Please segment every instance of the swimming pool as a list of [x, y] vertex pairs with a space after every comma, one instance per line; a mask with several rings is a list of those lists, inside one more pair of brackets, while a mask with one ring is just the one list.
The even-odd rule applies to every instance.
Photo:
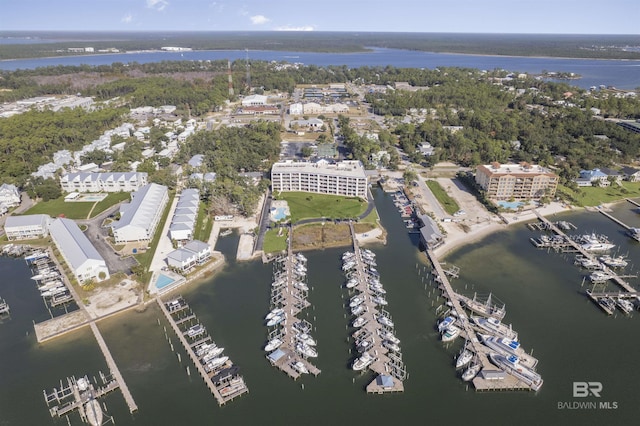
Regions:
[[287, 217], [286, 210], [286, 208], [282, 207], [278, 207], [271, 210], [276, 210], [271, 212], [271, 215], [274, 221], [278, 221], [283, 219]]
[[176, 280], [170, 277], [160, 273], [156, 281], [156, 288], [159, 290], [175, 282]]
[[524, 205], [525, 203], [521, 201], [515, 201], [511, 202], [503, 201], [499, 201], [498, 204], [501, 207], [505, 209], [516, 210], [520, 207]]
[[92, 194], [90, 195], [83, 195], [80, 199], [80, 201], [93, 202], [98, 202], [104, 200], [107, 196], [109, 194]]

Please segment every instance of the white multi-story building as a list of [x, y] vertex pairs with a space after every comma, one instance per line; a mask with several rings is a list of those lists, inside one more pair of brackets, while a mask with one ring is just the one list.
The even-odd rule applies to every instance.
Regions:
[[288, 160], [274, 163], [271, 173], [272, 188], [274, 192], [297, 191], [359, 197], [367, 200], [367, 190], [368, 180], [363, 166], [360, 161], [352, 160], [333, 163], [321, 159], [315, 162], [296, 162]]
[[212, 257], [212, 250], [210, 245], [204, 242], [196, 240], [193, 240], [184, 245], [183, 247], [173, 251], [168, 254], [166, 259], [168, 266], [186, 273], [192, 268], [205, 262]]
[[105, 261], [74, 221], [66, 218], [58, 218], [53, 221], [49, 227], [49, 231], [53, 241], [79, 283], [81, 283], [91, 280], [101, 281], [109, 278], [109, 271]]
[[4, 227], [8, 240], [17, 240], [41, 238], [48, 235], [48, 229], [51, 222], [51, 217], [44, 214], [38, 214], [34, 215], [14, 216], [7, 217]]
[[20, 204], [21, 200], [19, 191], [15, 185], [3, 183], [0, 187], [0, 205], [5, 205], [3, 206], [9, 207], [16, 206]]
[[102, 173], [94, 173], [89, 172], [85, 173], [70, 173], [65, 175], [60, 178], [60, 183], [63, 191], [70, 192], [129, 192], [138, 190], [142, 187], [147, 184], [147, 173], [143, 172], [124, 172]]
[[559, 177], [548, 169], [537, 165], [532, 165], [527, 163], [515, 164], [507, 164], [493, 163], [489, 165], [483, 165], [477, 166], [476, 173], [476, 183], [486, 192], [486, 196], [491, 199], [502, 200], [507, 200], [511, 199], [522, 200], [538, 199], [547, 196], [551, 198], [554, 196], [559, 181]]
[[255, 94], [244, 97], [241, 102], [242, 106], [249, 106], [266, 105], [267, 101], [267, 96]]
[[199, 190], [191, 188], [183, 190], [178, 201], [170, 227], [169, 232], [171, 240], [178, 241], [190, 241], [193, 237], [199, 206]]
[[133, 200], [129, 203], [121, 205], [120, 211], [121, 217], [119, 221], [112, 226], [113, 233], [116, 244], [151, 240], [160, 221], [168, 200], [168, 190], [166, 186], [151, 183], [141, 188], [132, 194]]

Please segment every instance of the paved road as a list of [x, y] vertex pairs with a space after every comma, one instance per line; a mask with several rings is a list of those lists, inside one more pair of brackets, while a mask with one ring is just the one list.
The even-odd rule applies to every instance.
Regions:
[[425, 183], [424, 178], [420, 175], [418, 175], [418, 186], [420, 189], [422, 195], [435, 215], [437, 219], [441, 219], [449, 216], [443, 209], [431, 191]]
[[263, 204], [262, 211], [260, 217], [260, 221], [258, 234], [256, 238], [253, 251], [255, 252], [263, 249], [264, 236], [266, 232], [269, 225], [270, 217], [270, 211], [272, 198], [271, 197], [271, 188], [268, 188], [265, 197]]

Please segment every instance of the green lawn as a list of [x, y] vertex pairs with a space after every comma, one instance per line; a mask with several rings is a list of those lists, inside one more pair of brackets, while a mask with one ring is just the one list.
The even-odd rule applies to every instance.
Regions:
[[[47, 214], [53, 217], [63, 216], [70, 219], [85, 219], [93, 207], [95, 203], [89, 202], [64, 202], [64, 195], [56, 199], [44, 202], [44, 201], [39, 202], [23, 214]], [[92, 213], [92, 218], [105, 210], [121, 201], [130, 199], [130, 194], [126, 192], [119, 192], [117, 193], [111, 193], [102, 201], [97, 203]]]
[[311, 218], [320, 218], [325, 217], [329, 219], [334, 219], [353, 218], [363, 213], [367, 207], [367, 202], [359, 198], [301, 192], [285, 192], [274, 198], [285, 200], [287, 201], [291, 212], [291, 222], [295, 223], [300, 220]]
[[452, 215], [460, 209], [456, 201], [451, 198], [437, 181], [433, 180], [426, 180], [426, 184], [434, 195], [443, 208], [448, 214]]
[[[263, 242], [263, 251], [266, 253], [280, 252], [287, 249], [287, 244], [288, 228], [282, 228], [280, 229], [269, 229], [265, 234]], [[281, 235], [277, 234], [281, 231]]]
[[199, 209], [194, 232], [194, 239], [202, 241], [207, 242], [210, 236], [213, 225], [213, 217], [208, 213], [208, 209], [206, 205], [200, 202]]
[[615, 184], [608, 187], [582, 187], [575, 191], [561, 185], [558, 190], [559, 194], [567, 194], [572, 198], [571, 202], [580, 206], [596, 206], [605, 203], [615, 202], [627, 198], [633, 198], [640, 197], [640, 182], [621, 182], [621, 186]]
[[152, 242], [149, 245], [149, 249], [142, 253], [135, 255], [134, 256], [145, 272], [142, 277], [139, 277], [142, 283], [147, 284], [151, 278], [151, 274], [148, 271], [158, 244], [165, 224], [167, 220], [171, 204], [175, 195], [175, 191], [169, 191], [169, 199], [164, 211], [161, 219], [157, 226]]

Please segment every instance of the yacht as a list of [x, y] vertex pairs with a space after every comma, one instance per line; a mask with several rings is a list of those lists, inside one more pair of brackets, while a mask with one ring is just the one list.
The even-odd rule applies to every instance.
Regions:
[[370, 286], [369, 284], [369, 289], [375, 293], [381, 294], [382, 295], [386, 294], [386, 289], [385, 291], [381, 284], [371, 284]]
[[606, 272], [600, 271], [594, 271], [589, 275], [589, 279], [593, 282], [604, 282], [609, 280], [609, 279], [613, 278], [613, 275], [605, 273]]
[[196, 324], [188, 329], [187, 332], [186, 332], [188, 336], [192, 338], [204, 333], [205, 331], [205, 327], [200, 324]]
[[298, 342], [295, 347], [296, 351], [303, 355], [307, 357], [317, 357], [318, 355], [316, 350], [312, 347], [302, 342]]
[[456, 318], [451, 316], [446, 316], [438, 325], [438, 331], [441, 333], [450, 326], [454, 324], [456, 322]]
[[196, 354], [199, 358], [207, 354], [209, 350], [216, 348], [217, 346], [215, 343], [207, 344], [206, 343], [201, 345], [196, 348]]
[[442, 335], [442, 340], [443, 342], [447, 342], [452, 341], [457, 338], [461, 331], [462, 330], [454, 325], [451, 325], [445, 329]]
[[382, 329], [378, 329], [378, 334], [381, 338], [382, 339], [387, 340], [391, 342], [396, 344], [400, 344], [400, 339], [399, 339], [390, 331]]
[[633, 303], [630, 301], [626, 299], [622, 298], [618, 298], [616, 301], [616, 305], [626, 314], [630, 314], [634, 309]]
[[515, 355], [506, 355], [492, 353], [488, 354], [492, 362], [497, 366], [501, 368], [506, 372], [512, 375], [526, 383], [535, 391], [537, 391], [541, 388], [543, 381], [539, 374], [519, 363], [519, 358]]
[[66, 287], [62, 286], [63, 287], [57, 287], [41, 292], [41, 296], [44, 297], [51, 297], [56, 295], [67, 291]]
[[469, 381], [473, 379], [479, 372], [481, 368], [481, 364], [478, 363], [470, 365], [463, 373], [462, 376], [462, 380], [465, 381]]
[[518, 336], [516, 331], [512, 330], [511, 326], [507, 326], [503, 324], [496, 318], [491, 317], [487, 318], [476, 316], [471, 316], [471, 319], [474, 324], [481, 328], [485, 331], [492, 334], [500, 336], [505, 337], [512, 340], [517, 340]]
[[352, 315], [357, 316], [364, 312], [365, 310], [365, 308], [363, 304], [361, 304], [353, 308], [351, 308], [351, 311]]
[[305, 333], [300, 333], [295, 336], [297, 340], [307, 345], [312, 346], [316, 346], [316, 342], [309, 334]]
[[309, 291], [309, 288], [305, 283], [298, 281], [296, 282], [294, 282], [293, 286], [298, 289], [304, 291]]
[[293, 328], [299, 332], [304, 333], [308, 333], [311, 331], [310, 326], [306, 323], [302, 321], [298, 321], [294, 323], [293, 324]]
[[360, 354], [370, 349], [373, 345], [373, 339], [365, 339], [359, 342], [358, 343], [356, 348]]
[[356, 262], [354, 261], [348, 261], [342, 266], [342, 270], [345, 271], [352, 269], [354, 266], [355, 268]]
[[366, 352], [363, 352], [361, 356], [355, 360], [352, 367], [354, 371], [360, 371], [364, 369], [370, 365], [374, 360], [374, 358], [369, 352], [365, 351]]
[[348, 251], [343, 253], [342, 258], [343, 259], [351, 258], [351, 257], [355, 256], [355, 253], [353, 252]]
[[376, 318], [379, 323], [388, 327], [394, 327], [394, 324], [392, 320], [386, 316], [384, 315], [380, 315]]
[[467, 349], [464, 349], [459, 355], [456, 360], [456, 368], [461, 368], [465, 366], [472, 360], [473, 356], [473, 352]]
[[581, 240], [581, 246], [585, 251], [594, 252], [601, 252], [610, 250], [614, 248], [616, 244], [612, 244], [607, 241], [600, 238], [593, 233], [592, 234], [583, 236]]
[[355, 278], [351, 278], [346, 284], [346, 288], [350, 288], [348, 289], [355, 288], [358, 284], [358, 280]]
[[301, 253], [296, 253], [295, 256], [298, 261], [305, 262], [307, 261], [306, 257]]
[[265, 320], [269, 320], [276, 316], [279, 316], [284, 314], [284, 310], [281, 308], [276, 308], [271, 311], [266, 315]]
[[505, 338], [501, 337], [479, 334], [480, 339], [483, 344], [491, 349], [499, 353], [510, 355], [508, 354], [516, 355], [518, 350], [520, 348], [520, 344], [518, 341]]
[[359, 328], [365, 325], [368, 321], [364, 316], [359, 316], [353, 321], [352, 326], [355, 328]]
[[283, 313], [284, 314], [277, 315], [268, 320], [266, 324], [269, 327], [271, 327], [279, 324], [285, 320], [285, 314]]
[[612, 268], [623, 267], [625, 267], [629, 264], [623, 256], [613, 257], [609, 255], [606, 255], [601, 257], [598, 259], [606, 265]]
[[264, 349], [265, 351], [270, 352], [276, 349], [283, 344], [283, 341], [279, 338], [276, 337], [268, 341]]
[[387, 305], [389, 303], [384, 298], [380, 296], [377, 296], [373, 298], [374, 303], [381, 306]]
[[636, 228], [632, 227], [627, 230], [627, 235], [631, 237], [633, 239], [637, 241], [640, 241], [640, 228]]
[[354, 308], [360, 305], [364, 302], [364, 299], [362, 297], [356, 296], [350, 300], [349, 306], [352, 308]]
[[275, 288], [276, 288], [284, 284], [285, 282], [285, 280], [284, 279], [281, 279], [277, 280], [272, 283], [272, 287]]
[[209, 370], [210, 371], [214, 370], [219, 367], [226, 363], [229, 359], [229, 357], [227, 356], [223, 356], [221, 357], [215, 358], [210, 361], [206, 364], [206, 366]]
[[306, 366], [301, 361], [297, 361], [291, 364], [293, 368], [297, 371], [302, 374], [308, 374], [309, 372]]
[[224, 347], [216, 347], [211, 349], [210, 349], [204, 356], [202, 360], [203, 364], [207, 364], [218, 356], [224, 351]]
[[388, 340], [383, 340], [382, 345], [383, 343], [383, 346], [392, 351], [396, 352], [400, 352], [400, 347], [398, 346], [399, 345]]

